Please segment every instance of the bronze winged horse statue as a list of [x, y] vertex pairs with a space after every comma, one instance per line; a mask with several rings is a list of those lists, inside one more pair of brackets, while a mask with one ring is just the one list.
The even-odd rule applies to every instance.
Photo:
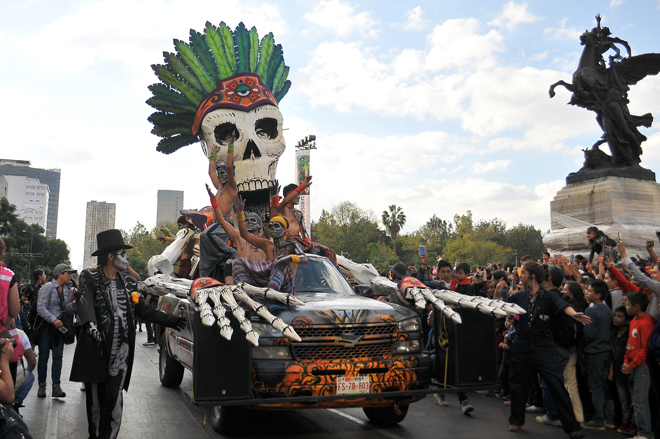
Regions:
[[[637, 130], [639, 126], [651, 127], [653, 118], [650, 112], [642, 116], [631, 115], [628, 109], [628, 95], [629, 87], [649, 75], [654, 75], [660, 72], [660, 54], [655, 53], [631, 56], [630, 46], [623, 40], [611, 37], [608, 27], [600, 28], [600, 15], [596, 15], [597, 27], [582, 34], [580, 38], [581, 44], [585, 46], [571, 84], [561, 80], [551, 86], [549, 92], [551, 98], [555, 96], [555, 88], [560, 85], [573, 92], [569, 103], [595, 112], [597, 121], [604, 133], [601, 139], [592, 146], [596, 150], [600, 144], [607, 142], [610, 148], [612, 166], [631, 166], [640, 164], [642, 151], [641, 144], [647, 138]], [[616, 56], [609, 56], [609, 68], [606, 65], [602, 55], [611, 49], [616, 52]], [[622, 58], [616, 44], [622, 44], [626, 49], [629, 56]]]

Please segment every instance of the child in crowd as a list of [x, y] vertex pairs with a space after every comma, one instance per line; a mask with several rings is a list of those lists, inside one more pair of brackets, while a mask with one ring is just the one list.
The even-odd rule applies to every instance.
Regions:
[[631, 319], [624, 306], [619, 306], [614, 310], [613, 324], [613, 328], [611, 332], [610, 342], [612, 357], [608, 379], [615, 383], [621, 406], [622, 418], [621, 424], [616, 431], [627, 435], [635, 435], [637, 431], [636, 426], [632, 423], [631, 398], [628, 376], [624, 375], [622, 371], [627, 344], [629, 336], [629, 326]]
[[591, 305], [585, 310], [585, 314], [591, 318], [592, 324], [584, 326], [583, 341], [588, 382], [594, 408], [593, 419], [581, 425], [585, 428], [603, 430], [607, 427], [614, 428], [613, 409], [612, 399], [606, 397], [607, 379], [609, 368], [611, 362], [610, 329], [613, 317], [610, 308], [604, 303], [610, 294], [606, 283], [601, 280], [594, 280], [589, 284], [585, 297]]
[[501, 390], [496, 396], [507, 401], [510, 399], [509, 394], [509, 378], [510, 360], [508, 351], [513, 343], [516, 333], [516, 321], [513, 315], [507, 315], [505, 322], [505, 326], [506, 330], [504, 340], [499, 346], [502, 350], [502, 361], [498, 377]]
[[627, 295], [627, 301], [626, 310], [629, 315], [634, 318], [630, 324], [630, 329], [622, 371], [624, 375], [632, 376], [632, 405], [635, 415], [638, 433], [638, 437], [652, 438], [653, 436], [648, 396], [650, 385], [650, 374], [646, 360], [648, 349], [648, 341], [657, 322], [656, 319], [645, 313], [650, 299], [642, 292], [635, 292]]

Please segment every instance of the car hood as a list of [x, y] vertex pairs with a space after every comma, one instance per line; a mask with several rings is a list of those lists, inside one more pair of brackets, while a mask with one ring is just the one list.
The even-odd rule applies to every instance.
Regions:
[[359, 296], [353, 296], [324, 293], [297, 293], [296, 297], [306, 304], [284, 309], [276, 313], [278, 317], [295, 327], [311, 325], [347, 324], [391, 323], [419, 316], [414, 311], [399, 305], [375, 300]]

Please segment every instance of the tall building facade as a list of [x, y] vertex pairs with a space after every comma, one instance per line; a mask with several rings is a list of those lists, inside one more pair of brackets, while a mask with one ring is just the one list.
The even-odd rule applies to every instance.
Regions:
[[91, 256], [97, 249], [96, 235], [101, 232], [106, 230], [115, 228], [116, 208], [116, 203], [98, 202], [94, 201], [87, 202], [86, 217], [84, 252], [84, 269], [96, 265], [96, 257]]
[[49, 186], [41, 183], [38, 179], [21, 176], [7, 176], [2, 177], [7, 181], [7, 198], [10, 203], [16, 206], [16, 215], [29, 224], [37, 224], [47, 231], [48, 208], [49, 200]]
[[176, 221], [180, 215], [179, 211], [183, 209], [184, 197], [184, 191], [164, 190], [158, 190], [157, 195], [157, 219], [156, 224], [159, 226], [167, 222], [176, 222]]
[[[20, 176], [34, 179], [38, 179], [40, 183], [48, 186], [49, 190], [47, 215], [46, 226], [46, 237], [52, 239], [57, 237], [57, 227], [59, 207], [59, 199], [61, 172], [61, 169], [42, 169], [30, 167], [31, 161], [21, 160], [0, 159], [0, 176]], [[12, 204], [16, 203], [9, 199]]]

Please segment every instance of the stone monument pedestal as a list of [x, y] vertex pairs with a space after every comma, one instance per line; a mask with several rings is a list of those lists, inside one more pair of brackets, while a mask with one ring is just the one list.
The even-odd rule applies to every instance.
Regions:
[[648, 239], [656, 240], [655, 231], [660, 229], [660, 184], [654, 182], [614, 176], [600, 178], [567, 185], [559, 191], [551, 203], [551, 232], [544, 237], [543, 241], [552, 253], [560, 253], [565, 255], [580, 254], [587, 257], [589, 253], [588, 239], [586, 237], [586, 228], [593, 225], [604, 231], [610, 238], [617, 240], [619, 232], [630, 256], [638, 253], [644, 257], [649, 256], [644, 246]]

